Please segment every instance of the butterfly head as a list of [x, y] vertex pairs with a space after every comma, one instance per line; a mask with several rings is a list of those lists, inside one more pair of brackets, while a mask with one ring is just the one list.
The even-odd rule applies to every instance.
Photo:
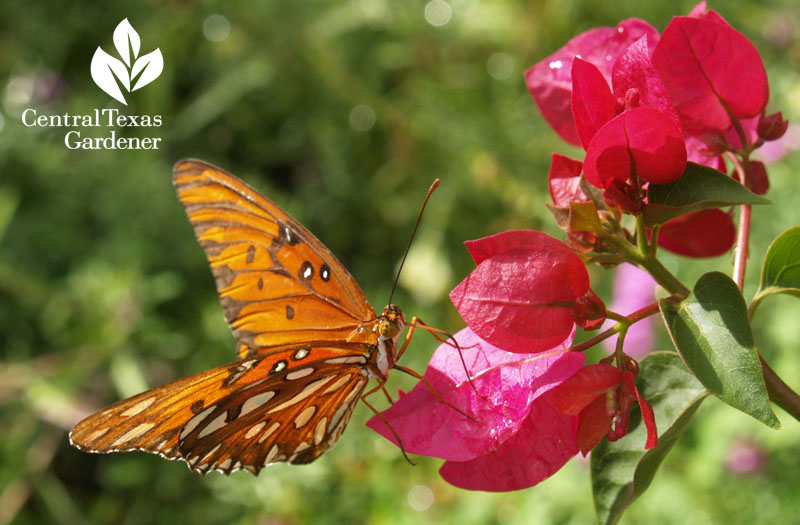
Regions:
[[397, 305], [391, 304], [384, 309], [383, 313], [378, 322], [377, 327], [379, 334], [386, 339], [395, 339], [403, 331], [405, 324], [405, 319], [402, 311]]

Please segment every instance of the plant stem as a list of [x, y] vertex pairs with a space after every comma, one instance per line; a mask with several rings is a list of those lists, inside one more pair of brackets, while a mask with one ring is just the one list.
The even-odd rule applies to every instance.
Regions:
[[627, 317], [621, 314], [608, 310], [607, 309], [606, 316], [607, 318], [613, 320], [620, 322], [628, 322], [628, 321]]
[[623, 324], [618, 336], [615, 352], [615, 358], [618, 368], [623, 371], [625, 370], [625, 356], [623, 347], [624, 345], [624, 340], [628, 330], [631, 324]]
[[636, 215], [637, 243], [637, 245], [639, 252], [643, 258], [647, 258], [650, 254], [650, 250], [648, 244], [647, 229], [644, 220], [643, 214]]
[[593, 337], [574, 346], [570, 347], [569, 351], [578, 352], [583, 351], [608, 338], [620, 332], [623, 328], [627, 329], [627, 327], [645, 318], [658, 312], [659, 308], [658, 303], [653, 303], [625, 317], [625, 321], [621, 321], [614, 326]]
[[657, 282], [671, 294], [684, 298], [692, 292], [656, 258], [656, 250], [649, 246], [643, 217], [639, 214], [636, 218], [637, 230], [637, 246], [633, 246], [626, 240], [612, 239], [621, 250], [625, 259], [637, 265], [652, 275]]
[[640, 267], [649, 272], [658, 283], [670, 293], [679, 297], [682, 299], [689, 296], [691, 291], [676, 277], [656, 258], [648, 257], [638, 263]]
[[733, 277], [740, 291], [743, 290], [748, 256], [751, 215], [751, 205], [743, 205], [740, 207], [739, 224], [735, 253]]
[[787, 385], [780, 378], [770, 367], [763, 357], [759, 356], [763, 371], [763, 374], [770, 400], [785, 410], [797, 420], [800, 421], [800, 396], [796, 393]]
[[[740, 207], [739, 224], [737, 234], [733, 274], [733, 278], [739, 289], [743, 291], [748, 255], [751, 215], [751, 205], [743, 205]], [[741, 145], [740, 158], [731, 152], [726, 155], [732, 162], [742, 184], [746, 187], [750, 187], [750, 164], [749, 157], [751, 149], [745, 132], [738, 118], [732, 115], [731, 122], [739, 137]]]
[[[762, 367], [762, 373], [770, 400], [785, 410], [797, 420], [800, 421], [800, 396], [781, 380], [759, 353], [759, 357]], [[733, 278], [739, 289], [743, 291], [748, 257], [751, 216], [751, 206], [742, 204], [740, 211], [734, 262]], [[741, 160], [733, 154], [729, 155], [743, 185], [749, 187], [750, 175], [750, 164], [749, 157], [752, 147], [748, 144], [746, 134], [738, 119], [732, 116], [731, 121], [738, 134], [742, 146], [741, 155]], [[748, 309], [748, 316], [751, 320], [761, 298], [757, 295]]]

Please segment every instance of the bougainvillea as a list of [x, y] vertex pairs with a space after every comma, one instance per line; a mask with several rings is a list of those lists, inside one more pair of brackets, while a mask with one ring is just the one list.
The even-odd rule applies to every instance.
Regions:
[[[779, 139], [789, 126], [780, 113], [765, 114], [770, 88], [757, 48], [702, 2], [685, 17], [674, 17], [661, 34], [644, 20], [628, 19], [613, 28], [596, 28], [582, 33], [526, 71], [526, 83], [541, 114], [563, 140], [586, 151], [582, 160], [553, 153], [547, 179], [555, 223], [566, 232], [566, 243], [537, 231], [508, 231], [465, 243], [477, 266], [449, 295], [468, 327], [439, 346], [422, 381], [368, 425], [408, 452], [443, 458], [442, 477], [458, 487], [501, 492], [529, 487], [552, 475], [575, 453], [592, 454], [592, 475], [601, 481], [594, 484], [598, 516], [602, 522], [615, 522], [624, 508], [641, 493], [708, 393], [773, 428], [780, 426], [769, 405], [772, 400], [800, 420], [800, 400], [759, 357], [749, 321], [762, 299], [777, 292], [800, 296], [800, 226], [779, 235], [765, 257], [761, 285], [749, 308], [741, 293], [747, 260], [751, 206], [770, 203], [761, 197], [769, 188], [766, 166], [750, 157], [763, 143]], [[610, 268], [622, 263], [647, 277], [633, 311], [617, 302], [609, 310], [590, 287], [588, 264]], [[689, 288], [660, 261], [659, 248], [691, 258], [716, 257], [734, 249], [732, 278], [712, 270]], [[676, 351], [652, 353], [641, 359], [640, 338], [628, 337], [630, 328], [660, 312]], [[611, 339], [610, 354], [597, 363], [585, 364], [583, 351]], [[574, 343], [577, 327], [588, 333]], [[637, 491], [628, 490], [637, 476]]]

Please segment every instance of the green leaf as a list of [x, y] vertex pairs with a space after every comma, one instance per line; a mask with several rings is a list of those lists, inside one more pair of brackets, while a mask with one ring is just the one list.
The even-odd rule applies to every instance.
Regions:
[[783, 293], [800, 297], [800, 226], [796, 226], [785, 231], [773, 241], [767, 251], [762, 268], [760, 285], [756, 295], [759, 300], [765, 296], [778, 293]]
[[725, 274], [718, 272], [709, 272], [701, 277], [695, 285], [692, 295], [679, 305], [665, 299], [659, 301], [661, 312], [673, 342], [688, 367], [706, 388], [726, 403], [774, 428], [780, 428], [780, 423], [770, 408], [769, 400], [748, 317], [746, 304], [736, 284]]
[[592, 451], [591, 458], [592, 481], [596, 512], [600, 523], [608, 524], [617, 522], [624, 510], [647, 489], [661, 463], [687, 427], [696, 410], [709, 393], [686, 368], [678, 355], [673, 352], [657, 352], [649, 355], [641, 361], [637, 386], [643, 397], [651, 403], [660, 434], [658, 446], [645, 452], [646, 430], [639, 411], [634, 409], [627, 434], [624, 438], [612, 443], [604, 440]]
[[741, 184], [716, 169], [689, 162], [683, 175], [674, 182], [662, 185], [650, 184], [648, 188], [648, 204], [645, 205], [643, 213], [645, 224], [649, 227], [657, 226], [669, 220], [697, 210], [744, 204], [754, 205], [763, 204], [771, 204], [769, 200], [754, 194]]

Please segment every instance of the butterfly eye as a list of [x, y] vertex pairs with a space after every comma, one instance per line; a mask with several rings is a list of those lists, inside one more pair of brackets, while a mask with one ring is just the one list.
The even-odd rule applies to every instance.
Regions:
[[378, 326], [378, 330], [381, 336], [388, 339], [391, 339], [395, 337], [400, 333], [401, 329], [399, 325], [390, 319], [384, 318], [379, 321]]

